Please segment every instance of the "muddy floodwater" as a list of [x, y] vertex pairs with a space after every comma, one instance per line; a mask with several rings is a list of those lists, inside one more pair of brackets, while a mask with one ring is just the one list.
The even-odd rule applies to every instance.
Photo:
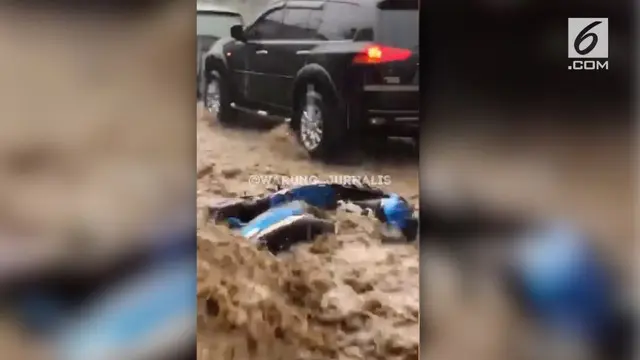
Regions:
[[[354, 214], [337, 213], [338, 235], [318, 238], [314, 243], [296, 246], [291, 252], [276, 257], [265, 251], [258, 250], [226, 229], [201, 220], [198, 233], [198, 358], [202, 360], [217, 359], [417, 359], [419, 339], [419, 260], [417, 244], [382, 245], [374, 220]], [[224, 128], [200, 113], [201, 117], [198, 121], [198, 205], [201, 212], [209, 200], [217, 197], [264, 193], [269, 185], [263, 176], [259, 182], [254, 176], [280, 175], [303, 179], [307, 176], [326, 178], [331, 175], [387, 177], [387, 186], [417, 204], [418, 198], [418, 168], [416, 160], [394, 161], [363, 159], [354, 165], [330, 166], [309, 161], [283, 127], [268, 129], [249, 125], [238, 128]]]

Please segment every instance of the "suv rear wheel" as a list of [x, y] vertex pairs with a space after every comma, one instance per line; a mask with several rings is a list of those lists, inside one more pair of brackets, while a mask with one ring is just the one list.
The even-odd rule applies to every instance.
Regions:
[[306, 91], [301, 91], [297, 98], [298, 104], [295, 116], [295, 128], [297, 135], [299, 141], [312, 158], [321, 158], [327, 160], [340, 154], [345, 147], [345, 142], [347, 133], [346, 120], [337, 103], [330, 95], [313, 84], [307, 84]]

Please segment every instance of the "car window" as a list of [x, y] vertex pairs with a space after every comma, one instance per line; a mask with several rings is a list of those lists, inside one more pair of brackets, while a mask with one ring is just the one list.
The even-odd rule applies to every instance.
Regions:
[[356, 34], [363, 29], [370, 29], [373, 25], [372, 13], [368, 11], [366, 7], [362, 7], [356, 4], [336, 2], [329, 2], [325, 4], [321, 20], [318, 29], [318, 35], [320, 39], [327, 40], [352, 40]]
[[286, 39], [314, 39], [315, 29], [311, 29], [309, 25], [309, 21], [312, 10], [307, 8], [287, 8], [285, 13], [283, 31], [281, 38]]
[[283, 26], [282, 22], [284, 17], [284, 11], [281, 7], [274, 10], [271, 10], [258, 18], [254, 24], [247, 29], [245, 36], [250, 40], [262, 40], [277, 39], [282, 34]]
[[384, 44], [416, 50], [419, 46], [419, 1], [403, 0], [405, 1], [385, 1], [380, 3], [378, 13], [378, 22], [376, 30], [376, 40]]
[[230, 32], [230, 28], [234, 25], [242, 24], [242, 19], [240, 15], [225, 14], [202, 12], [197, 14], [197, 35], [209, 37], [220, 38], [229, 36]]

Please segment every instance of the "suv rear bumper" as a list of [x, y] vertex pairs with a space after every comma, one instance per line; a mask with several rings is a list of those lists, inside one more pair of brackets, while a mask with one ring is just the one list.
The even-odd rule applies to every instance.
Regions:
[[367, 85], [362, 88], [361, 99], [362, 108], [359, 112], [358, 117], [365, 129], [370, 130], [383, 132], [391, 136], [416, 136], [419, 132], [419, 120], [420, 94], [418, 85]]

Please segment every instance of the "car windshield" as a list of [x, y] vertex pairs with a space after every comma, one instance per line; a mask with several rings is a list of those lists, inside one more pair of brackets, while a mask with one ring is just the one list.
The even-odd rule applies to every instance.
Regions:
[[243, 22], [241, 16], [236, 14], [206, 13], [197, 13], [197, 36], [207, 36], [219, 38], [229, 36], [230, 28], [234, 25], [242, 24]]

